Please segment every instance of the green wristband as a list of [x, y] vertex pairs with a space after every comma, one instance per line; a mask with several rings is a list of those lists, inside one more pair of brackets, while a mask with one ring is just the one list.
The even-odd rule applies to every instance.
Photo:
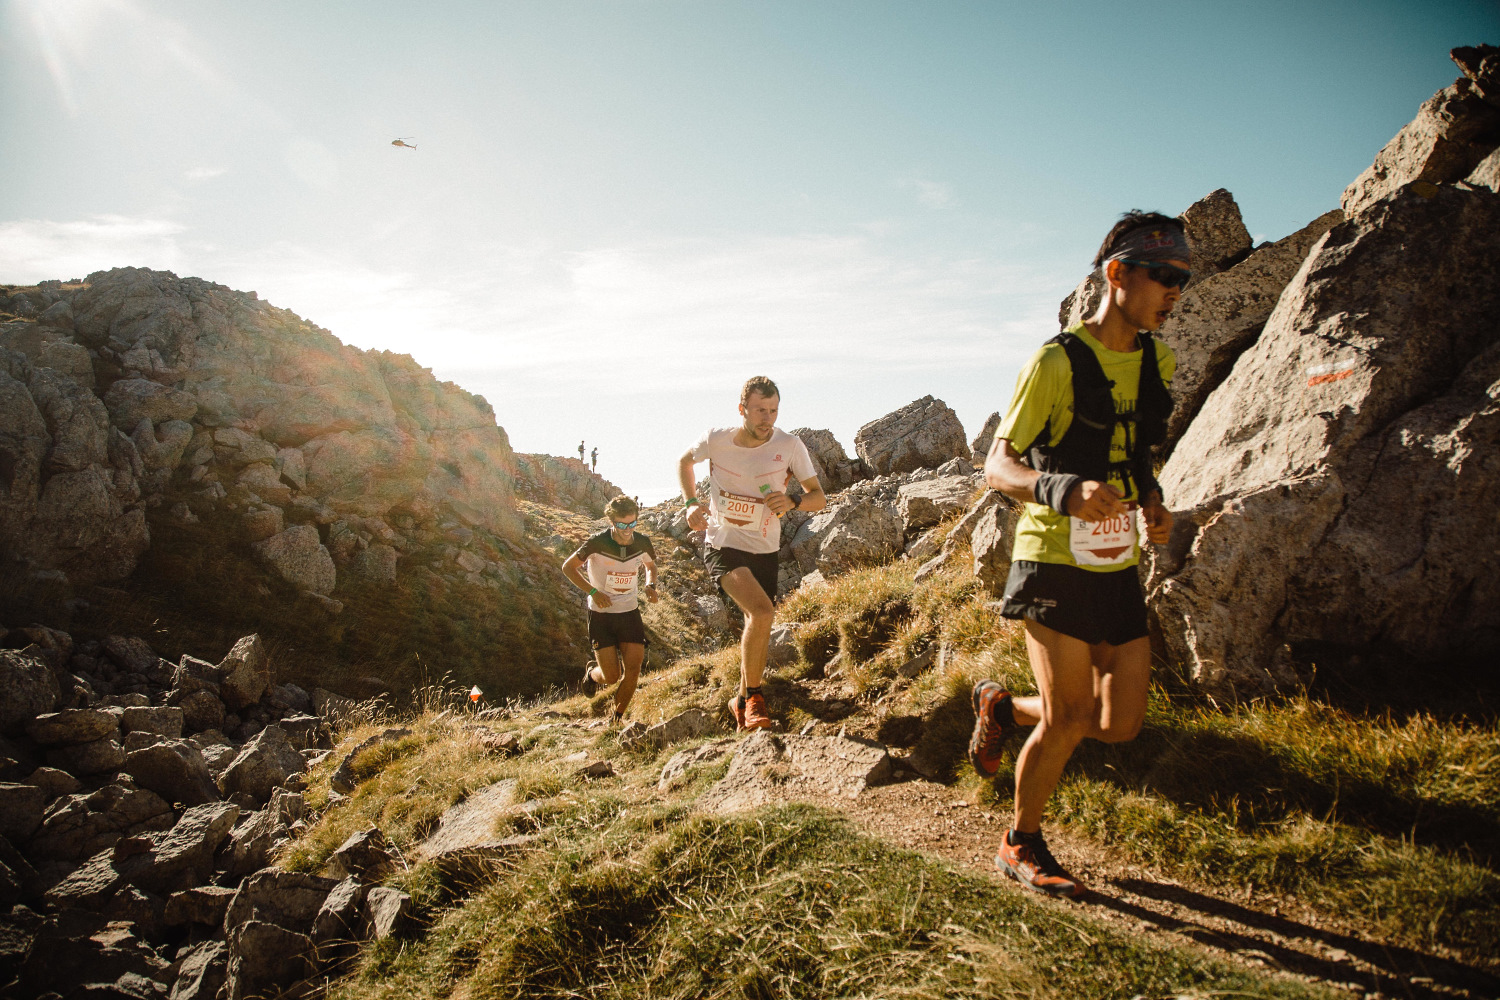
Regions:
[[591, 597], [598, 593], [598, 588], [593, 586], [589, 591], [587, 596]]
[[702, 503], [702, 501], [696, 496], [685, 501], [683, 505], [684, 509], [693, 505]]

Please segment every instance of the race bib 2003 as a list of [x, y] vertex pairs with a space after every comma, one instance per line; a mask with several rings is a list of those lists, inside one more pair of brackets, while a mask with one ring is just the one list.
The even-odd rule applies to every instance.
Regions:
[[1138, 538], [1137, 523], [1138, 512], [1135, 503], [1129, 503], [1127, 513], [1093, 523], [1076, 517], [1070, 517], [1070, 549], [1077, 564], [1081, 566], [1108, 566], [1121, 564], [1129, 560], [1134, 553]]

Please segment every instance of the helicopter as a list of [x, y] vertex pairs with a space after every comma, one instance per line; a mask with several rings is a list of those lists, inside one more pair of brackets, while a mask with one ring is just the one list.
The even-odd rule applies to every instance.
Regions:
[[418, 147], [406, 139], [402, 138], [396, 138], [391, 143], [393, 146], [415, 150]]

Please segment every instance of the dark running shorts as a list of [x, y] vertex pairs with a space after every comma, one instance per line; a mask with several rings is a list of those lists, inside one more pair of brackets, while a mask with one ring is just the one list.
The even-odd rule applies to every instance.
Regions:
[[623, 643], [648, 644], [640, 611], [636, 609], [626, 612], [600, 612], [588, 609], [588, 627], [590, 642], [593, 649], [616, 647]]
[[770, 599], [774, 601], [777, 595], [779, 570], [778, 552], [753, 553], [733, 548], [717, 548], [705, 546], [702, 557], [704, 564], [715, 583], [720, 583], [721, 578], [731, 570], [741, 567], [749, 568], [757, 581]]
[[1133, 566], [1111, 572], [1093, 572], [1069, 565], [1017, 560], [1011, 564], [1001, 614], [1010, 619], [1029, 619], [1061, 633], [1090, 644], [1103, 643], [1119, 646], [1148, 634], [1146, 609], [1137, 568]]

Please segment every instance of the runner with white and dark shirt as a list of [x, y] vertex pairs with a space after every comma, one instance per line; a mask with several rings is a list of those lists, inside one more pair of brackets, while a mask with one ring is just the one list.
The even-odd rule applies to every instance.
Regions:
[[[728, 705], [739, 730], [772, 727], [761, 689], [777, 592], [780, 519], [788, 510], [820, 511], [827, 504], [807, 448], [799, 438], [774, 427], [779, 407], [779, 391], [771, 380], [760, 375], [745, 382], [740, 401], [741, 426], [709, 430], [679, 461], [679, 478], [692, 530], [706, 530], [703, 562], [720, 587], [746, 616], [741, 643], [742, 666], [740, 691]], [[710, 462], [710, 495], [706, 501], [696, 495], [694, 466], [704, 460]], [[793, 500], [785, 491], [794, 476], [804, 493]]]
[[636, 502], [621, 494], [610, 501], [605, 510], [612, 527], [593, 535], [563, 562], [563, 573], [574, 585], [587, 592], [589, 635], [598, 662], [586, 668], [581, 687], [585, 695], [592, 697], [599, 685], [621, 682], [615, 693], [614, 721], [621, 722], [636, 687], [648, 642], [639, 608], [638, 587], [641, 572], [646, 574], [645, 596], [653, 603], [659, 599], [655, 587], [657, 576], [654, 549], [649, 539], [635, 530], [639, 512]]

